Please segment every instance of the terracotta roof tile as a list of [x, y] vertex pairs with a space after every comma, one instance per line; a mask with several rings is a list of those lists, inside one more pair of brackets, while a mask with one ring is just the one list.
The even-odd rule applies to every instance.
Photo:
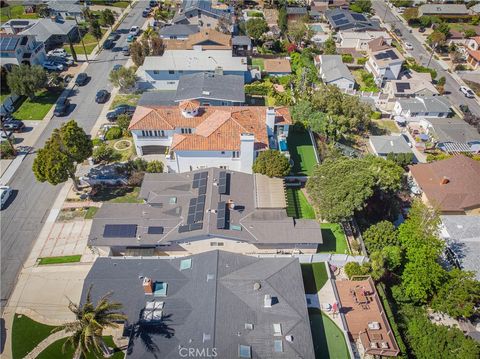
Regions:
[[472, 50], [467, 48], [467, 50], [470, 56], [476, 60], [478, 62], [480, 62], [480, 50]]
[[167, 39], [164, 41], [167, 49], [170, 50], [184, 50], [193, 49], [193, 46], [201, 45], [203, 50], [216, 49], [232, 49], [231, 40], [231, 36], [220, 32], [215, 30], [204, 30], [197, 33], [192, 34], [188, 36], [188, 39], [184, 40], [169, 40]]
[[200, 105], [200, 102], [197, 100], [187, 100], [185, 101], [181, 101], [179, 104], [180, 109], [191, 112], [199, 109]]

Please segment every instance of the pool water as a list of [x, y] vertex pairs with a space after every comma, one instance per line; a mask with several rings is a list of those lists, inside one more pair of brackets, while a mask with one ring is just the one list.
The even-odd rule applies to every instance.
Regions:
[[322, 25], [318, 24], [313, 24], [309, 25], [310, 28], [317, 33], [323, 33], [324, 31]]
[[287, 144], [285, 140], [280, 140], [279, 142], [279, 146], [281, 151], [287, 151], [288, 147], [287, 149]]

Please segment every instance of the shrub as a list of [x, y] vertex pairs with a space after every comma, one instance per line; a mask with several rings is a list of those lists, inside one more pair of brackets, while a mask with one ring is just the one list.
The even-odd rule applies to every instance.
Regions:
[[162, 173], [163, 171], [163, 163], [159, 161], [155, 160], [148, 162], [147, 166], [146, 167], [146, 172], [151, 173]]
[[102, 140], [98, 138], [94, 138], [92, 141], [92, 145], [94, 146], [98, 146], [102, 144], [103, 142]]
[[134, 160], [129, 162], [128, 164], [131, 170], [134, 171], [145, 172], [147, 168], [148, 162], [145, 160], [141, 158], [137, 158]]
[[348, 262], [344, 267], [345, 273], [348, 277], [350, 279], [354, 276], [362, 275], [366, 275], [368, 272], [368, 266], [363, 266], [356, 262]]
[[379, 118], [380, 120], [382, 115], [381, 112], [376, 111], [372, 113], [372, 119], [378, 120]]
[[109, 129], [105, 135], [106, 140], [113, 140], [118, 139], [122, 137], [122, 129], [119, 127], [113, 127]]
[[263, 82], [256, 82], [254, 83], [245, 85], [245, 94], [248, 95], [266, 96], [268, 93], [271, 87], [271, 83]]
[[133, 171], [128, 180], [128, 185], [130, 186], [137, 187], [141, 185], [145, 174], [144, 172]]
[[266, 175], [270, 177], [283, 177], [288, 175], [291, 170], [291, 166], [288, 159], [279, 151], [275, 150], [267, 150], [260, 153], [253, 165], [253, 173], [260, 173]]
[[354, 59], [352, 55], [350, 54], [342, 54], [342, 62], [347, 63], [353, 63], [354, 61]]
[[14, 156], [14, 152], [12, 148], [8, 142], [7, 141], [0, 143], [0, 158], [4, 159], [13, 158]]
[[368, 58], [364, 57], [362, 58], [357, 58], [357, 64], [360, 65], [365, 65], [365, 64], [368, 60]]
[[112, 162], [118, 160], [122, 156], [117, 152], [113, 149], [114, 148], [108, 146], [104, 143], [102, 143], [93, 150], [93, 154], [92, 157], [95, 163], [104, 162]]
[[130, 116], [126, 114], [123, 114], [118, 116], [116, 123], [122, 130], [127, 130], [129, 126], [131, 119], [131, 117]]

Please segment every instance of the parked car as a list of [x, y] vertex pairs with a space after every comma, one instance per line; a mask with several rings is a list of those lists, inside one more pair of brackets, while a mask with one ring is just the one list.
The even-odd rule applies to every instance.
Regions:
[[134, 41], [136, 37], [135, 35], [131, 34], [130, 33], [127, 37], [127, 42], [129, 43]]
[[57, 116], [64, 116], [67, 114], [70, 104], [70, 102], [67, 96], [68, 95], [62, 95], [58, 100], [55, 107], [54, 111], [54, 115]]
[[145, 18], [148, 17], [150, 13], [150, 9], [145, 9], [144, 11], [143, 9], [142, 16], [143, 17]]
[[57, 49], [52, 50], [47, 53], [48, 56], [54, 56], [67, 57], [68, 55], [68, 54], [65, 49], [61, 48], [57, 48]]
[[423, 27], [421, 27], [417, 30], [421, 33], [423, 33], [427, 30]]
[[8, 131], [15, 132], [21, 132], [25, 126], [24, 122], [16, 119], [10, 118], [3, 122], [3, 128]]
[[105, 49], [109, 49], [113, 48], [115, 43], [111, 39], [107, 39], [103, 44], [103, 48]]
[[0, 205], [0, 209], [3, 209], [5, 205], [10, 197], [12, 193], [12, 189], [8, 186], [0, 186], [0, 201], [1, 201]]
[[4, 131], [2, 131], [4, 130], [0, 131], [0, 137], [2, 141], [2, 142], [9, 139], [9, 138], [13, 139], [13, 132], [8, 130]]
[[110, 93], [106, 90], [101, 90], [96, 93], [95, 101], [98, 103], [103, 103], [107, 102], [110, 96]]
[[402, 33], [399, 29], [395, 28], [397, 29], [394, 29], [394, 33], [399, 37], [402, 37]]
[[471, 112], [468, 106], [464, 104], [461, 104], [459, 107], [461, 111], [463, 114], [467, 114], [471, 113]]
[[[122, 49], [122, 54], [125, 56], [129, 56], [130, 54], [130, 49], [129, 45], [125, 45]], [[127, 40], [128, 42], [128, 39]]]
[[470, 98], [474, 98], [475, 96], [474, 92], [469, 88], [465, 86], [461, 86], [459, 90], [466, 96], [464, 97]]
[[405, 42], [405, 48], [410, 51], [413, 50], [413, 45], [411, 43], [407, 42]]
[[129, 34], [136, 36], [140, 33], [140, 29], [139, 26], [132, 26], [129, 31]]
[[111, 39], [109, 40], [115, 41], [119, 39], [120, 38], [120, 34], [116, 31], [112, 31], [108, 37], [107, 39]]
[[150, 7], [154, 7], [158, 5], [156, 4], [158, 4], [156, 0], [151, 0], [150, 2], [149, 0], [149, 5]]
[[75, 84], [79, 86], [83, 86], [88, 82], [89, 76], [84, 72], [80, 73], [79, 73], [75, 81]]
[[112, 71], [116, 71], [123, 67], [121, 64], [117, 64], [113, 66]]
[[43, 68], [47, 70], [58, 71], [63, 71], [65, 67], [63, 64], [56, 63], [52, 61], [47, 61], [42, 64]]
[[47, 59], [47, 61], [56, 63], [57, 64], [61, 64], [65, 66], [71, 66], [74, 64], [74, 60], [73, 59], [69, 57], [53, 56], [48, 56]]
[[107, 113], [106, 118], [107, 116], [107, 120], [111, 121], [115, 121], [118, 117], [119, 116], [125, 114], [131, 115], [135, 112], [135, 108], [134, 106], [126, 105], [119, 105], [113, 110]]

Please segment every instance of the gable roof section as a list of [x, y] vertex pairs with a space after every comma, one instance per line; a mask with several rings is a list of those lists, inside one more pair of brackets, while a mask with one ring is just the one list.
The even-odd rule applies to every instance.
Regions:
[[370, 136], [370, 142], [377, 154], [383, 155], [391, 153], [411, 153], [412, 151], [408, 144], [403, 135], [399, 135], [395, 136], [394, 135], [390, 136]]
[[450, 106], [451, 106], [448, 100], [445, 96], [434, 96], [432, 97], [418, 97], [411, 99], [401, 99], [396, 101], [400, 103], [402, 110], [408, 110], [413, 113], [451, 113]]
[[380, 28], [379, 24], [366, 17], [365, 15], [351, 12], [351, 11], [339, 8], [334, 9], [325, 11], [325, 16], [331, 27], [332, 27], [336, 30], [341, 30], [354, 29], [357, 31], [376, 30]]
[[451, 118], [440, 118], [430, 121], [432, 127], [439, 142], [452, 142], [459, 143], [480, 142], [480, 135], [476, 129], [476, 128], [462, 120]]
[[321, 55], [317, 58], [319, 58], [323, 80], [328, 83], [344, 78], [353, 82], [356, 82], [353, 76], [350, 72], [345, 64], [343, 63], [341, 55]]
[[[480, 162], [467, 157], [463, 155], [458, 155], [447, 159], [430, 163], [420, 164], [409, 166], [412, 175], [417, 183], [423, 191], [432, 205], [438, 206], [441, 211], [448, 212], [448, 211], [461, 212], [474, 208], [480, 207], [480, 166]], [[447, 179], [448, 183], [442, 184], [443, 179]]]
[[170, 40], [166, 39], [165, 42], [166, 48], [170, 50], [184, 50], [193, 49], [194, 46], [202, 46], [203, 50], [216, 49], [218, 50], [223, 49], [232, 49], [231, 40], [231, 36], [212, 29], [207, 29], [196, 33], [190, 34], [186, 40]]
[[174, 24], [172, 25], [168, 25], [161, 28], [159, 32], [160, 35], [166, 37], [175, 36], [182, 37], [186, 37], [192, 34], [197, 33], [200, 31], [198, 25], [178, 24]]

